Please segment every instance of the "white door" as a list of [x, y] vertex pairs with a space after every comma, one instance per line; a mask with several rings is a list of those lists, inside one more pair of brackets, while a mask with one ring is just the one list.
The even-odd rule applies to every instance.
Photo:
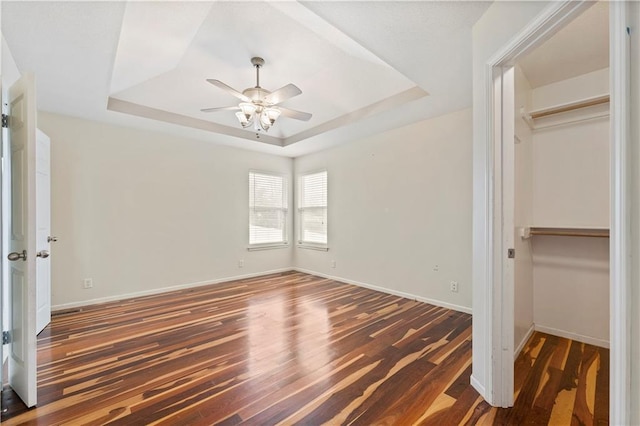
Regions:
[[51, 321], [51, 262], [49, 256], [52, 239], [50, 230], [51, 226], [50, 215], [50, 138], [37, 129], [36, 140], [36, 220], [37, 225], [36, 244], [37, 255], [36, 270], [36, 281], [37, 285], [36, 294], [37, 309], [36, 320], [36, 334], [40, 333]]
[[35, 209], [36, 197], [35, 185], [36, 105], [34, 75], [25, 73], [9, 90], [9, 132], [11, 175], [11, 210], [9, 240], [9, 296], [11, 307], [10, 324], [11, 342], [9, 352], [9, 384], [29, 408], [37, 403], [36, 324], [36, 221]]
[[503, 393], [503, 400], [508, 407], [513, 406], [514, 398], [514, 366], [513, 357], [514, 349], [515, 271], [515, 258], [518, 254], [515, 250], [515, 122], [515, 86], [514, 79], [515, 71], [513, 66], [503, 68], [502, 76], [502, 119], [501, 156], [502, 188], [501, 192], [502, 200], [502, 249], [500, 254], [503, 260], [502, 277], [502, 299], [503, 303], [501, 323], [503, 328], [502, 347], [503, 351], [512, 356], [505, 356], [504, 364], [501, 368], [502, 380], [501, 386]]
[[[3, 312], [0, 316], [0, 324], [2, 324], [2, 331], [4, 331], [5, 322], [4, 317], [5, 313], [4, 296], [4, 287], [5, 283], [2, 282], [2, 274], [0, 274], [0, 312]], [[4, 129], [0, 127], [0, 152], [4, 153]], [[0, 343], [0, 362], [4, 363], [4, 344]], [[5, 384], [4, 372], [4, 368], [0, 368], [0, 383]], [[0, 211], [4, 213], [2, 202], [2, 186], [0, 183]], [[1, 96], [2, 92], [2, 87], [1, 83], [2, 79], [0, 74], [0, 101], [4, 101]], [[0, 225], [0, 236], [4, 242], [3, 228]], [[4, 162], [3, 164], [2, 177], [4, 180]], [[0, 410], [2, 410], [2, 402], [0, 397]], [[0, 262], [0, 272], [2, 272], [2, 262]], [[0, 253], [3, 253], [2, 248], [0, 248]], [[0, 218], [3, 217], [0, 213]], [[2, 243], [0, 247], [3, 247]]]

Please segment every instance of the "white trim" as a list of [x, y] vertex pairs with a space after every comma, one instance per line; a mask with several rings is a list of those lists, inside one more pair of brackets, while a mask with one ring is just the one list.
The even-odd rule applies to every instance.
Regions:
[[486, 393], [486, 389], [485, 388], [480, 381], [476, 379], [474, 375], [472, 374], [470, 378], [470, 383], [475, 390], [481, 395]]
[[286, 243], [271, 243], [259, 244], [247, 246], [247, 250], [250, 251], [256, 251], [267, 250], [278, 249], [289, 248], [290, 246], [288, 242]]
[[609, 348], [609, 341], [606, 340], [571, 332], [541, 325], [535, 324], [534, 327], [536, 332], [537, 331], [564, 338], [593, 345], [598, 347]]
[[[530, 328], [529, 329], [522, 340], [521, 341], [516, 347], [514, 351], [514, 357], [513, 355], [514, 362], [518, 356], [521, 352], [526, 344], [529, 340], [536, 329], [536, 328], [535, 324], [531, 324]], [[548, 333], [551, 334], [553, 333]]]
[[592, 6], [589, 1], [581, 0], [564, 0], [553, 2], [499, 50], [487, 61], [487, 65], [491, 68], [499, 66], [513, 65], [514, 60], [525, 55], [540, 45], [552, 36], [561, 28], [585, 10]]
[[296, 247], [303, 249], [308, 249], [322, 251], [328, 251], [330, 247], [318, 245], [312, 245], [308, 243], [298, 243]]
[[345, 278], [330, 275], [302, 268], [293, 267], [293, 270], [300, 272], [325, 278], [348, 284], [350, 284], [384, 293], [415, 300], [448, 309], [469, 314], [473, 313], [471, 308], [419, 296], [408, 293], [390, 289]]
[[228, 282], [238, 280], [291, 271], [295, 271], [330, 279], [340, 282], [366, 288], [373, 290], [406, 298], [465, 313], [472, 314], [472, 309], [466, 307], [406, 293], [357, 281], [296, 267], [287, 267], [278, 269], [254, 273], [178, 285], [156, 289], [142, 291], [107, 297], [91, 299], [83, 301], [66, 303], [52, 306], [52, 311], [56, 311], [121, 300], [165, 293], [180, 290]]
[[110, 296], [82, 301], [66, 303], [52, 306], [52, 311], [56, 311], [97, 304], [128, 299], [133, 298], [166, 293], [174, 291], [228, 282], [238, 280], [252, 278], [260, 276], [285, 272], [294, 270], [290, 267], [273, 270], [215, 279], [166, 287], [123, 294], [115, 296]]
[[631, 224], [630, 203], [632, 182], [628, 174], [632, 170], [635, 159], [629, 155], [633, 150], [629, 130], [630, 101], [629, 48], [630, 40], [627, 31], [628, 5], [624, 2], [610, 2], [610, 85], [611, 97], [610, 101], [611, 117], [610, 121], [611, 165], [610, 260], [610, 339], [611, 343], [610, 356], [610, 424], [631, 424], [631, 345], [630, 302], [632, 293], [631, 288], [630, 260], [631, 252], [630, 237], [632, 229]]

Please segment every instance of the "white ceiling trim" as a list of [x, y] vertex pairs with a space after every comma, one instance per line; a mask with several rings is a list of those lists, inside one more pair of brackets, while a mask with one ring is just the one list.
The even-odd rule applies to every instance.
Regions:
[[165, 122], [226, 135], [270, 144], [279, 146], [283, 146], [282, 139], [270, 136], [260, 133], [253, 134], [239, 128], [222, 125], [216, 123], [158, 109], [114, 98], [109, 97], [107, 108], [109, 110]]
[[282, 145], [287, 146], [318, 135], [356, 122], [367, 117], [390, 110], [403, 104], [428, 96], [428, 93], [418, 86], [414, 87], [382, 100], [337, 118], [321, 124], [315, 127], [284, 139]]
[[363, 119], [389, 110], [409, 102], [428, 96], [428, 93], [418, 86], [412, 88], [367, 106], [358, 110], [321, 124], [315, 127], [286, 138], [280, 138], [268, 135], [263, 132], [248, 132], [240, 128], [223, 125], [212, 122], [151, 107], [115, 98], [109, 97], [107, 106], [108, 110], [171, 123], [240, 138], [284, 147], [302, 141], [338, 128], [352, 124]]

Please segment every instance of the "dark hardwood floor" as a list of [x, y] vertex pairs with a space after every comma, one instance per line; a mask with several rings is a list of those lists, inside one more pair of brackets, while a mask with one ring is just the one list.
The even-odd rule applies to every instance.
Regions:
[[536, 332], [516, 363], [516, 406], [505, 410], [491, 408], [469, 384], [471, 368], [471, 316], [415, 301], [296, 272], [290, 272], [87, 307], [79, 311], [55, 315], [50, 326], [38, 337], [38, 407], [27, 411], [10, 389], [3, 390], [3, 424], [119, 424], [123, 425], [170, 424], [232, 425], [237, 424], [365, 424], [603, 424], [608, 418], [608, 350]]

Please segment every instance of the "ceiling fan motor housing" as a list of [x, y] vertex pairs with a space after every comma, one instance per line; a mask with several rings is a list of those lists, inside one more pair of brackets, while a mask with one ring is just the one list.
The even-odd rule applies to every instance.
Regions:
[[251, 87], [253, 88], [248, 88], [243, 91], [242, 94], [248, 97], [251, 101], [257, 105], [264, 106], [268, 106], [270, 105], [262, 100], [271, 93], [269, 90], [264, 89], [260, 87]]

